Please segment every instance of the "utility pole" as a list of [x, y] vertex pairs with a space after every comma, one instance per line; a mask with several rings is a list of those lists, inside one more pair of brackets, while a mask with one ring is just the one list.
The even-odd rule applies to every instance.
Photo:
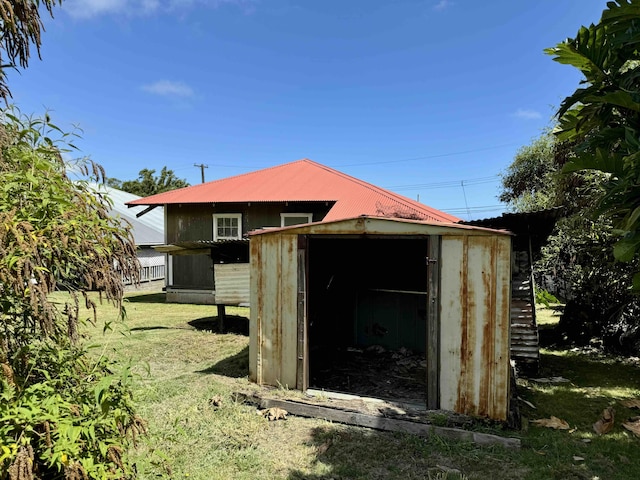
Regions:
[[201, 170], [201, 175], [202, 183], [205, 183], [205, 178], [204, 169], [209, 167], [207, 166], [209, 165], [201, 164], [194, 164], [194, 167], [199, 167]]

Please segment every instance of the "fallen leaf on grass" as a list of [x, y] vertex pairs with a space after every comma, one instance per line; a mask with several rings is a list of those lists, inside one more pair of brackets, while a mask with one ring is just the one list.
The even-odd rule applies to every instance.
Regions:
[[622, 401], [621, 404], [626, 407], [629, 408], [636, 408], [640, 409], [640, 399], [629, 399], [631, 400]]
[[531, 422], [539, 426], [556, 429], [567, 430], [570, 428], [569, 424], [565, 421], [558, 418], [554, 416], [549, 417], [551, 418], [545, 419], [538, 419]]
[[604, 409], [602, 414], [600, 418], [593, 426], [594, 431], [599, 435], [602, 435], [608, 433], [613, 429], [614, 423], [614, 409], [611, 407], [607, 407], [609, 408]]
[[536, 378], [532, 378], [531, 380], [538, 383], [546, 383], [550, 384], [565, 383], [570, 382], [570, 380], [560, 376], [554, 376], [552, 377]]
[[317, 454], [320, 455], [324, 454], [330, 448], [332, 444], [332, 442], [331, 440], [327, 440], [327, 441], [317, 447]]
[[442, 465], [436, 465], [437, 468], [443, 472], [447, 474], [461, 474], [461, 471], [457, 469]]
[[536, 409], [535, 405], [519, 396], [518, 395], [517, 399], [522, 402], [528, 406], [533, 409]]
[[222, 406], [223, 402], [223, 400], [222, 396], [218, 395], [216, 395], [210, 399], [209, 400], [209, 404], [212, 406], [217, 408], [218, 407]]
[[279, 419], [286, 420], [287, 418], [288, 412], [285, 410], [277, 407], [273, 407], [260, 411], [259, 413], [270, 421], [281, 420]]
[[640, 419], [638, 419], [634, 421], [630, 421], [622, 423], [623, 427], [636, 435], [640, 437]]

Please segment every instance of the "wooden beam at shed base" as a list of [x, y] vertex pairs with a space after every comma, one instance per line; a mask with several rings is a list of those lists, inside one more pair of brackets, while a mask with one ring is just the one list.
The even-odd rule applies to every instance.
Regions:
[[521, 439], [511, 438], [447, 427], [440, 427], [429, 424], [366, 414], [299, 402], [254, 396], [246, 399], [250, 401], [254, 400], [262, 409], [276, 407], [286, 410], [289, 414], [311, 418], [318, 418], [340, 423], [386, 431], [410, 433], [414, 435], [423, 436], [434, 434], [451, 440], [472, 442], [481, 446], [500, 445], [506, 448], [513, 448], [517, 449], [521, 447]]

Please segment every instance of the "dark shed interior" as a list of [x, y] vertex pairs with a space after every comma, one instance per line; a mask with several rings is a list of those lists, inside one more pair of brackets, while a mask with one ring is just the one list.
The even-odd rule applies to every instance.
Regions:
[[351, 393], [359, 395], [424, 403], [426, 394], [426, 331], [428, 276], [427, 265], [428, 241], [426, 237], [395, 237], [345, 236], [340, 237], [310, 236], [308, 246], [308, 271], [313, 272], [309, 277], [308, 296], [309, 327], [308, 331], [310, 388]]

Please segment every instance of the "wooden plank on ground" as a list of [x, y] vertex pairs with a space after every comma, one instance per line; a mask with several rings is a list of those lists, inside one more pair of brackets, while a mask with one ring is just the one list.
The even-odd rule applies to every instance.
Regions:
[[409, 433], [420, 436], [426, 436], [433, 434], [452, 440], [473, 442], [479, 445], [501, 445], [506, 448], [521, 448], [521, 439], [502, 437], [495, 435], [427, 424], [348, 411], [323, 406], [278, 399], [256, 397], [261, 408], [281, 408], [293, 415], [314, 418], [319, 418], [335, 422], [380, 430]]

